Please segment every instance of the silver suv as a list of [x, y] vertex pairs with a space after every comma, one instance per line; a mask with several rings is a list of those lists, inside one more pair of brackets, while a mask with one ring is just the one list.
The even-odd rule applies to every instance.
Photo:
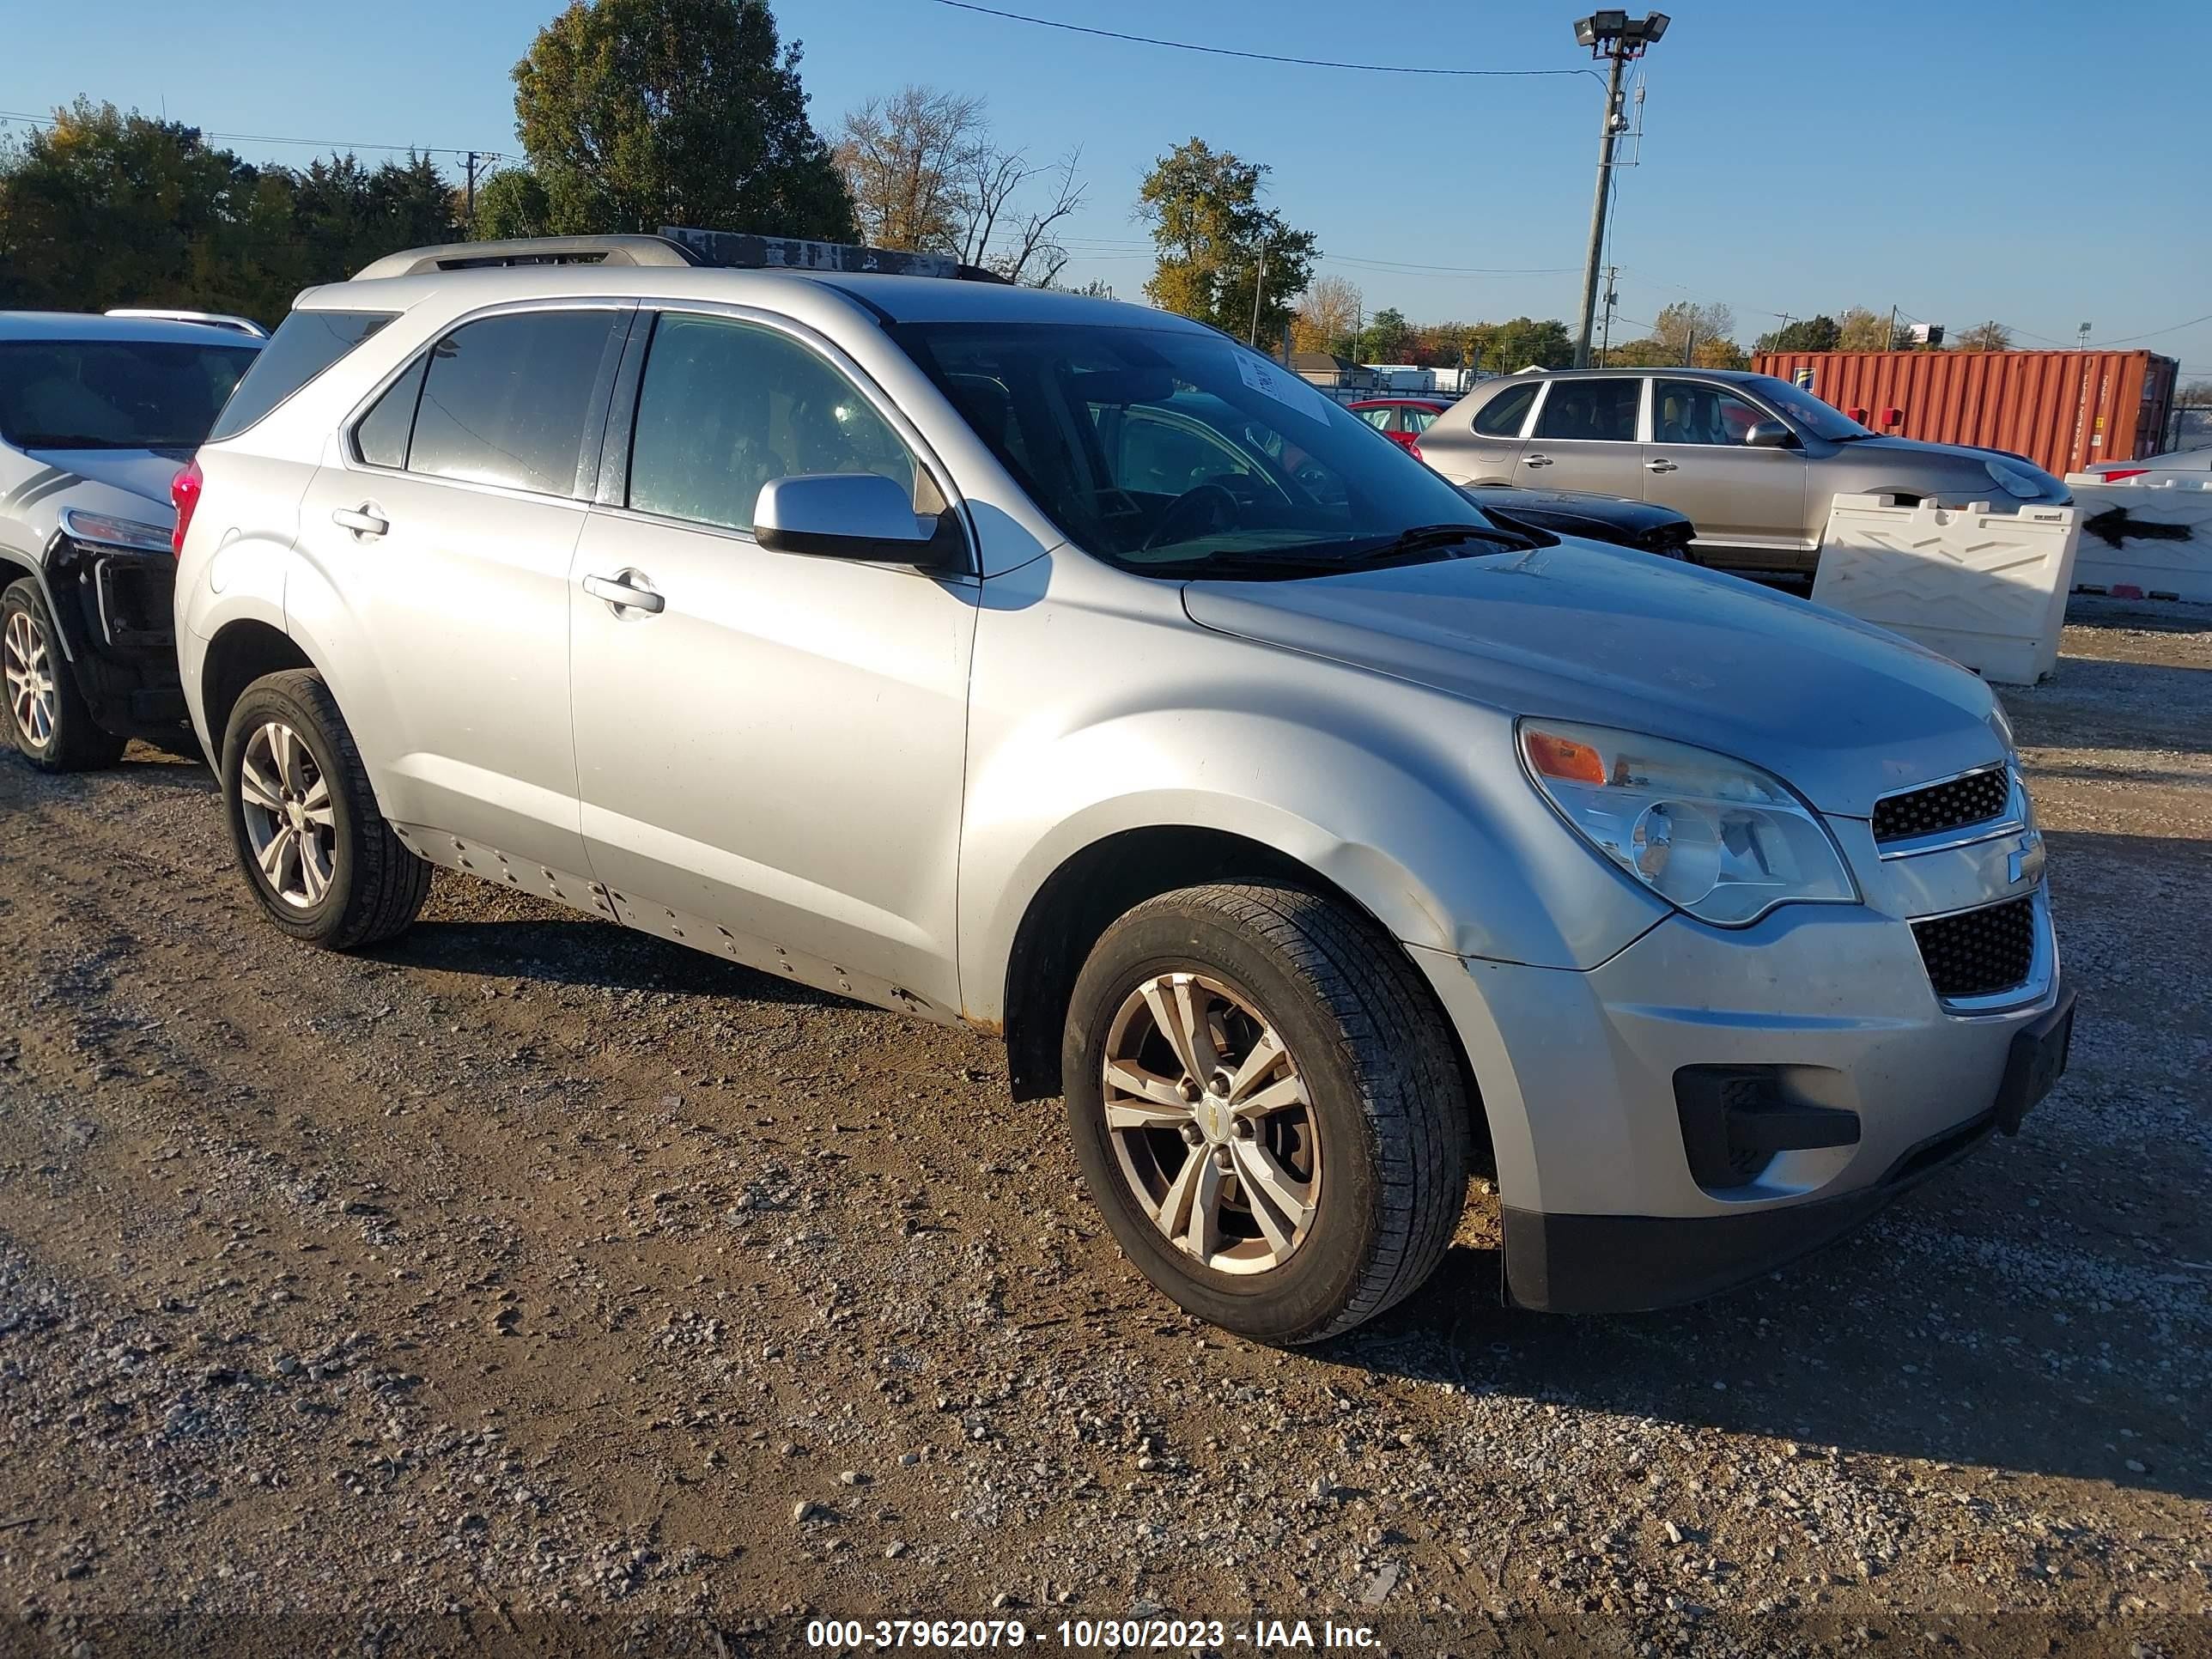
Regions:
[[2004, 506], [2062, 503], [2071, 498], [2062, 482], [2020, 456], [1877, 434], [1792, 383], [1743, 371], [1688, 369], [1532, 373], [1490, 381], [1449, 410], [1419, 438], [1419, 454], [1455, 483], [1534, 486], [1643, 501], [1682, 512], [1697, 526], [1693, 548], [1699, 562], [1721, 568], [1812, 572], [1834, 495], [1869, 493], [1955, 506], [1982, 501]]
[[1128, 1256], [1186, 1310], [1260, 1340], [1306, 1341], [1369, 1319], [1423, 1282], [1455, 1232], [1472, 1168], [1496, 1173], [1511, 1297], [1540, 1309], [1649, 1308], [1724, 1286], [1832, 1237], [2037, 1101], [2064, 1064], [2072, 1006], [2058, 975], [2038, 836], [2002, 712], [1973, 676], [1890, 636], [1741, 583], [1626, 550], [1504, 531], [1367, 425], [1218, 332], [1152, 310], [971, 280], [696, 267], [673, 244], [639, 239], [520, 250], [538, 264], [444, 270], [434, 251], [302, 295], [199, 459], [176, 592], [185, 682], [245, 878], [269, 920], [303, 942], [349, 949], [400, 933], [440, 865], [882, 1007], [1004, 1036], [1016, 1102], [1061, 1097], [1085, 1181]]

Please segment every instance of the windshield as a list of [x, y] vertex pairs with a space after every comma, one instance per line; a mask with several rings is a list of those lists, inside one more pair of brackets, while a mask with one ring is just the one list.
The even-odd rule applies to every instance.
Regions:
[[1774, 404], [1802, 430], [1826, 441], [1841, 442], [1875, 435], [1869, 429], [1793, 383], [1769, 376], [1753, 376], [1741, 382], [1746, 388]]
[[0, 439], [20, 449], [191, 449], [199, 445], [258, 348], [242, 343], [183, 343], [105, 339], [0, 342]]
[[892, 331], [1042, 509], [1077, 544], [1131, 571], [1159, 575], [1249, 574], [1273, 562], [1285, 570], [1350, 564], [1395, 547], [1407, 556], [1455, 556], [1449, 534], [1402, 544], [1407, 532], [1464, 525], [1477, 537], [1498, 533], [1450, 484], [1302, 380], [1223, 337], [1176, 329], [1066, 324], [916, 323], [896, 325]]

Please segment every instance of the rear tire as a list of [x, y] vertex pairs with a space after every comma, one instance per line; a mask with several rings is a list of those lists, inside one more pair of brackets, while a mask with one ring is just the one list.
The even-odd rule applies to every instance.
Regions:
[[1470, 1104], [1443, 1015], [1402, 950], [1368, 917], [1323, 896], [1285, 884], [1257, 882], [1187, 888], [1139, 904], [1106, 929], [1080, 973], [1071, 1001], [1062, 1057], [1070, 1125], [1086, 1182], [1127, 1257], [1180, 1306], [1217, 1326], [1270, 1344], [1319, 1341], [1370, 1319], [1419, 1287], [1440, 1261], [1465, 1204]]
[[346, 951], [379, 943], [401, 933], [411, 924], [427, 897], [433, 869], [404, 846], [380, 812], [358, 750], [327, 685], [313, 670], [288, 670], [253, 681], [235, 703], [223, 738], [221, 774], [227, 825], [247, 882], [268, 917], [293, 938], [327, 949]]
[[128, 740], [98, 726], [60, 648], [60, 635], [37, 583], [26, 576], [9, 586], [0, 599], [0, 729], [29, 764], [53, 774], [112, 766], [120, 758]]

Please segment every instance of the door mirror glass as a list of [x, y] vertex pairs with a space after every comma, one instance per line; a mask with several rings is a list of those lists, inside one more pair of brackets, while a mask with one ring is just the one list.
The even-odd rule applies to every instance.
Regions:
[[916, 514], [909, 489], [878, 473], [792, 475], [770, 480], [760, 489], [752, 512], [753, 532], [759, 546], [776, 551], [936, 568], [948, 566], [959, 543], [957, 535], [939, 537], [944, 518], [933, 519]]
[[1795, 439], [1790, 428], [1780, 422], [1765, 420], [1753, 422], [1745, 432], [1741, 441], [1746, 447], [1765, 448], [1784, 448], [1791, 446]]

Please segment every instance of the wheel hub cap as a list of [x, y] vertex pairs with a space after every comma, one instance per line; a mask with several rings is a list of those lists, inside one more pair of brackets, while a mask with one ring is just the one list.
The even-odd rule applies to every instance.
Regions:
[[1221, 978], [1179, 971], [1150, 978], [1128, 994], [1109, 1030], [1103, 1077], [1106, 1115], [1121, 1173], [1140, 1206], [1176, 1249], [1218, 1272], [1249, 1274], [1278, 1268], [1304, 1243], [1318, 1211], [1322, 1148], [1304, 1079], [1285, 1043], [1250, 997]]
[[295, 908], [311, 908], [325, 896], [334, 878], [335, 817], [329, 785], [310, 750], [295, 730], [273, 720], [256, 728], [246, 744], [239, 776], [240, 808], [249, 845], [261, 880], [279, 902]]
[[0, 672], [14, 723], [27, 744], [42, 750], [53, 740], [56, 709], [56, 687], [48, 644], [44, 629], [27, 612], [18, 611], [9, 617], [4, 633], [0, 633]]

